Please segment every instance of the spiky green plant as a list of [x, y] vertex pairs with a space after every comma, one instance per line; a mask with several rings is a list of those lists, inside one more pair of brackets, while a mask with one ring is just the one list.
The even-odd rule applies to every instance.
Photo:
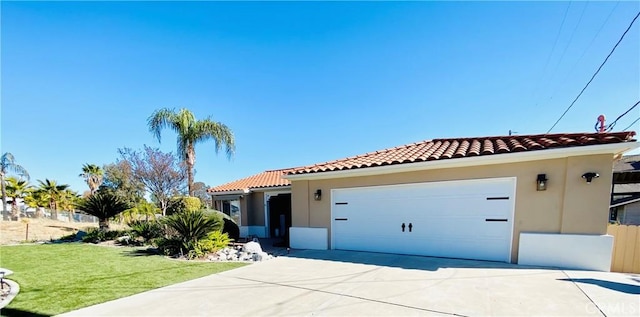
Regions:
[[121, 213], [130, 208], [129, 204], [125, 202], [119, 197], [112, 193], [108, 192], [101, 193], [99, 192], [83, 199], [75, 205], [77, 209], [87, 214], [97, 217], [99, 220], [99, 226], [101, 230], [109, 230], [109, 219]]
[[162, 226], [158, 221], [154, 220], [149, 221], [141, 220], [134, 220], [128, 223], [128, 225], [131, 229], [131, 232], [134, 236], [142, 238], [145, 243], [147, 243], [154, 239], [162, 237], [163, 233]]
[[202, 211], [189, 211], [174, 214], [167, 217], [163, 218], [163, 222], [170, 230], [170, 235], [181, 240], [183, 251], [185, 254], [194, 248], [197, 242], [202, 239], [207, 237], [209, 233], [221, 230], [223, 224], [221, 218], [207, 215]]

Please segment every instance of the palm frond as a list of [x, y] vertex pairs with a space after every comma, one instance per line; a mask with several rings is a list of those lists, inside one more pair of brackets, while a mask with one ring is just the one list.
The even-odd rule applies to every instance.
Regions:
[[230, 128], [221, 122], [216, 122], [208, 118], [199, 122], [194, 128], [196, 136], [193, 141], [195, 143], [203, 142], [211, 138], [214, 142], [216, 153], [224, 146], [226, 154], [229, 159], [235, 152], [235, 143], [234, 136]]
[[0, 158], [0, 174], [5, 175], [10, 172], [11, 172], [26, 178], [27, 180], [31, 178], [30, 177], [26, 169], [20, 165], [15, 163], [15, 157], [9, 152], [5, 152]]
[[163, 108], [153, 112], [151, 116], [147, 120], [150, 132], [161, 142], [161, 132], [163, 128], [168, 127], [175, 131], [175, 132], [180, 133], [181, 129], [179, 123], [179, 118], [174, 109]]
[[111, 193], [106, 192], [104, 193], [97, 193], [81, 200], [80, 202], [75, 204], [75, 207], [79, 210], [85, 213], [96, 217], [100, 219], [107, 219], [115, 216], [130, 208], [129, 204], [120, 199], [119, 197]]

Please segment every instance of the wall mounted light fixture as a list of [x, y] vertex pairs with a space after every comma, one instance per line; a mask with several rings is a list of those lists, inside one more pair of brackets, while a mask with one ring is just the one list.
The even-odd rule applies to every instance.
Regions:
[[586, 180], [587, 184], [590, 184], [594, 178], [598, 178], [599, 176], [599, 174], [594, 172], [587, 172], [582, 175], [582, 178]]
[[546, 178], [546, 174], [538, 174], [537, 177], [536, 186], [536, 190], [539, 191], [544, 191], [547, 189], [547, 185], [548, 179]]
[[314, 198], [316, 201], [320, 201], [322, 196], [322, 192], [321, 189], [317, 189], [314, 194]]

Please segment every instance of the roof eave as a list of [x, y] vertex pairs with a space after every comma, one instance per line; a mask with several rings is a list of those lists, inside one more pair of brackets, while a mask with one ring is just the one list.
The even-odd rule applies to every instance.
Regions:
[[310, 180], [366, 176], [434, 169], [463, 167], [510, 163], [561, 158], [572, 156], [578, 156], [604, 154], [611, 154], [616, 155], [640, 147], [640, 143], [636, 142], [622, 142], [620, 143], [576, 146], [571, 147], [528, 151], [522, 152], [488, 155], [440, 160], [409, 163], [343, 170], [289, 175], [283, 175], [283, 178], [293, 181], [300, 180]]
[[291, 189], [291, 185], [289, 183], [288, 185], [276, 186], [263, 187], [259, 187], [251, 188], [251, 191], [254, 192], [272, 191], [275, 190], [284, 190]]
[[640, 198], [635, 198], [637, 199], [634, 199], [617, 203], [614, 203], [610, 205], [610, 208], [613, 208], [630, 204], [640, 201]]
[[239, 195], [251, 193], [249, 189], [242, 189], [240, 190], [220, 191], [212, 191], [208, 192], [209, 194], [213, 196], [232, 195], [241, 194]]

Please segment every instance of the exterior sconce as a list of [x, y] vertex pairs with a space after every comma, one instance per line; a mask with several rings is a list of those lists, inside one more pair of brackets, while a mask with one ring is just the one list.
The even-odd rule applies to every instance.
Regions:
[[547, 185], [548, 179], [546, 178], [546, 174], [538, 174], [537, 177], [537, 182], [536, 190], [539, 191], [544, 191], [547, 189]]
[[594, 172], [587, 172], [582, 175], [582, 178], [585, 179], [587, 184], [590, 184], [594, 178], [598, 178], [599, 176], [599, 174]]
[[322, 192], [320, 189], [317, 189], [314, 194], [314, 200], [319, 201], [321, 200]]

